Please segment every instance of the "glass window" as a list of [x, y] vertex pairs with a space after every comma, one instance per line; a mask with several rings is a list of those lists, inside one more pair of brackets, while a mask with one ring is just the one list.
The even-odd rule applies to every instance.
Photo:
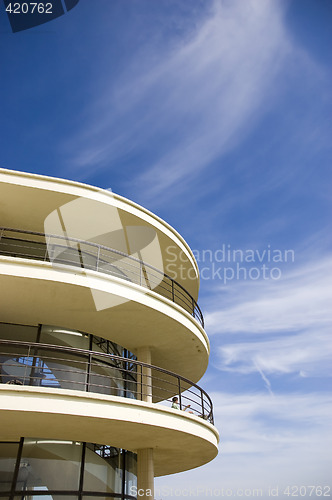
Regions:
[[40, 343], [70, 347], [82, 349], [89, 349], [89, 334], [85, 334], [78, 331], [55, 326], [43, 325], [41, 330]]
[[61, 490], [78, 490], [81, 465], [82, 449], [82, 444], [70, 441], [61, 441], [41, 439], [25, 439], [24, 442], [16, 490], [58, 490], [61, 483]]
[[108, 357], [94, 354], [92, 358], [90, 375], [89, 378], [89, 391], [99, 393], [119, 396], [123, 394], [124, 382], [124, 374], [120, 363]]
[[38, 347], [38, 351], [36, 357], [36, 365], [34, 377], [34, 385], [39, 385], [45, 387], [54, 387], [66, 389], [82, 390], [86, 390], [88, 363], [88, 355], [49, 349], [46, 347]]
[[[86, 390], [87, 374], [88, 356], [79, 354], [54, 350], [41, 348], [37, 350], [41, 361], [47, 365], [48, 370], [43, 370], [43, 376], [40, 385], [50, 387], [57, 387], [67, 389]], [[83, 349], [89, 349], [89, 334], [85, 334], [74, 330], [53, 326], [43, 325], [41, 330], [40, 343]]]
[[96, 336], [92, 335], [92, 350], [98, 352], [102, 352], [108, 354], [113, 354], [117, 356], [123, 356], [123, 352], [124, 350], [122, 347], [115, 343], [109, 340]]
[[[78, 500], [80, 481], [83, 463], [83, 449], [85, 445], [85, 455], [83, 477], [83, 493], [85, 500], [96, 498], [113, 498], [113, 494], [122, 495], [131, 495], [136, 491], [137, 481], [136, 477], [137, 457], [134, 453], [107, 445], [103, 445], [46, 439], [32, 439], [24, 438], [23, 443], [17, 478], [14, 488], [14, 499], [25, 500]], [[13, 486], [14, 474], [20, 447], [20, 442], [0, 442], [0, 497], [8, 500], [9, 494]], [[124, 479], [126, 483], [124, 493], [122, 489]], [[59, 489], [63, 493], [56, 493]], [[122, 475], [125, 468], [125, 476]]]
[[24, 361], [29, 354], [31, 349], [20, 342], [35, 342], [37, 337], [38, 327], [10, 324], [4, 323], [0, 323], [0, 340], [18, 341], [20, 343], [12, 345], [0, 344], [0, 366], [1, 368], [0, 383], [21, 385], [25, 384], [29, 384], [30, 367], [27, 367]]
[[136, 491], [137, 487], [137, 455], [129, 451], [126, 451], [125, 462], [126, 475], [125, 476], [126, 480], [125, 487], [125, 494], [129, 495], [133, 495], [133, 490]]
[[33, 357], [29, 356], [30, 352], [29, 348], [23, 345], [18, 345], [14, 346], [4, 347], [0, 355], [0, 363], [1, 369], [0, 382], [5, 384], [26, 385], [30, 385], [30, 375]]
[[110, 446], [98, 445], [87, 443], [86, 447], [84, 473], [83, 491], [95, 491], [109, 493], [121, 493], [122, 481], [122, 450]]
[[12, 482], [16, 461], [18, 451], [19, 443], [17, 442], [0, 442], [0, 492], [9, 491], [11, 490]]
[[5, 383], [80, 390], [86, 390], [88, 379], [90, 392], [136, 398], [136, 366], [130, 361], [120, 361], [107, 356], [111, 355], [135, 358], [133, 354], [111, 341], [89, 334], [56, 326], [44, 325], [37, 327], [0, 323], [0, 339], [8, 340], [27, 341], [34, 343], [89, 350], [91, 343], [93, 351], [101, 353], [93, 355], [89, 373], [89, 358], [88, 354], [53, 349], [40, 346], [26, 346], [19, 342], [13, 345], [0, 345], [0, 383]]

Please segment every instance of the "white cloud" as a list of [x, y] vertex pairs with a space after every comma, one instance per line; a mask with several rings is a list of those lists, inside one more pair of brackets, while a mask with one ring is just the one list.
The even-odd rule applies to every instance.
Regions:
[[[178, 192], [201, 171], [224, 152], [237, 145], [245, 133], [251, 129], [258, 114], [267, 110], [274, 90], [272, 83], [284, 65], [285, 60], [292, 50], [283, 23], [282, 3], [254, 0], [228, 2], [214, 2], [211, 16], [172, 50], [164, 51], [158, 46], [158, 56], [150, 59], [160, 61], [155, 66], [146, 62], [144, 53], [140, 55], [141, 66], [134, 64], [114, 87], [114, 72], [109, 75], [113, 83], [112, 90], [105, 93], [95, 105], [84, 133], [77, 138], [75, 150], [79, 152], [70, 161], [70, 165], [88, 174], [93, 163], [95, 172], [109, 167], [132, 151], [138, 152], [156, 141], [161, 145], [159, 153], [154, 150], [154, 157], [135, 178], [137, 189], [141, 188], [149, 200], [161, 199], [169, 186]], [[174, 137], [170, 143], [163, 138], [171, 133]], [[71, 139], [70, 148], [75, 146]]]
[[268, 391], [272, 390], [268, 376], [270, 374], [285, 374], [294, 373], [303, 377], [321, 376], [329, 377], [331, 373], [332, 342], [331, 337], [332, 313], [331, 307], [332, 299], [332, 257], [326, 257], [315, 263], [309, 262], [304, 266], [296, 268], [287, 274], [279, 281], [241, 282], [233, 283], [227, 300], [223, 301], [224, 291], [215, 300], [214, 309], [205, 315], [207, 330], [216, 336], [214, 351], [218, 352], [217, 367], [222, 370], [246, 374], [258, 371], [263, 379]]
[[[204, 490], [226, 488], [232, 489], [234, 498], [239, 488], [261, 488], [263, 492], [261, 498], [268, 499], [268, 488], [272, 486], [282, 489], [289, 485], [332, 485], [330, 472], [332, 463], [331, 448], [332, 426], [331, 422], [332, 402], [331, 394], [293, 394], [273, 396], [259, 393], [241, 394], [217, 393], [211, 395], [214, 402], [216, 423], [221, 433], [220, 456], [199, 472], [193, 471], [174, 476], [172, 482], [162, 478], [156, 481], [157, 489], [165, 485], [189, 491], [196, 487]], [[202, 492], [196, 498], [205, 498], [211, 496]], [[280, 492], [279, 496], [284, 497]]]
[[285, 271], [280, 280], [244, 281], [246, 282], [234, 281], [227, 287], [220, 288], [215, 293], [213, 309], [205, 313], [205, 320], [209, 334], [236, 333], [260, 333], [287, 332], [312, 329], [316, 331], [331, 325], [332, 321], [331, 305], [332, 301], [332, 288], [331, 284], [332, 270], [332, 257], [322, 257], [318, 262], [308, 262], [301, 267], [297, 267], [287, 273]]
[[263, 378], [268, 374], [283, 374], [296, 373], [302, 377], [309, 376], [331, 377], [331, 371], [332, 345], [331, 336], [331, 330], [314, 331], [310, 330], [308, 332], [283, 337], [281, 336], [273, 340], [264, 340], [257, 342], [250, 341], [225, 345], [218, 348], [220, 357], [219, 362], [219, 369], [232, 371], [246, 374], [258, 371], [270, 390], [269, 382]]

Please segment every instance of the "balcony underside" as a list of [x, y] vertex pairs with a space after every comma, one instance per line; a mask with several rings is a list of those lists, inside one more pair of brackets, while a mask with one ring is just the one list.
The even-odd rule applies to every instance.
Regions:
[[154, 448], [155, 475], [158, 476], [180, 472], [200, 466], [210, 461], [217, 455], [218, 433], [214, 426], [202, 419], [193, 415], [154, 404], [117, 397], [66, 390], [0, 385], [0, 392], [2, 403], [0, 413], [0, 440], [17, 440], [20, 436], [92, 442], [120, 447], [133, 451], [146, 448]]
[[180, 307], [154, 292], [110, 276], [105, 276], [93, 271], [82, 271], [78, 268], [56, 268], [49, 263], [5, 257], [0, 257], [0, 288], [7, 291], [2, 298], [1, 321], [31, 325], [44, 324], [56, 325], [98, 335], [121, 345], [135, 353], [139, 348], [148, 346], [151, 350], [153, 364], [177, 373], [195, 382], [201, 378], [207, 368], [209, 349], [208, 339], [204, 331], [193, 318]]

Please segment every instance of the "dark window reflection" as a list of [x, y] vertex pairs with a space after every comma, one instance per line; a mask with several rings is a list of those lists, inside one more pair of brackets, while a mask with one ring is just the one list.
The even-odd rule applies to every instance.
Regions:
[[[0, 383], [5, 383], [79, 390], [132, 398], [136, 398], [136, 365], [131, 361], [137, 358], [125, 349], [109, 340], [89, 334], [50, 325], [40, 325], [36, 327], [0, 323], [0, 339], [7, 340], [16, 340], [14, 344], [1, 343], [0, 358]], [[85, 352], [57, 349], [50, 346], [77, 349], [96, 353], [91, 357]], [[125, 361], [110, 357], [109, 355], [124, 357], [129, 360]], [[36, 343], [36, 345], [25, 345], [24, 342]]]

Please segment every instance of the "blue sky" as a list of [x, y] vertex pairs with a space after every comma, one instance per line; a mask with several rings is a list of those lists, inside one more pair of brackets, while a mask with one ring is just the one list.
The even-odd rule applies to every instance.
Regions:
[[[205, 268], [206, 279], [201, 280], [200, 302], [211, 343], [211, 364], [201, 384], [213, 396], [221, 442], [219, 458], [198, 470], [156, 480], [156, 488], [169, 488], [156, 498], [167, 498], [175, 488], [196, 488], [198, 499], [210, 496], [206, 488], [231, 488], [235, 497], [237, 488], [263, 488], [266, 499], [269, 486], [282, 488], [287, 485], [331, 485], [331, 353], [331, 263], [332, 64], [332, 4], [330, 0], [220, 0], [214, 1], [157, 0], [83, 0], [66, 15], [34, 29], [12, 34], [2, 4], [0, 9], [1, 111], [1, 167], [63, 177], [104, 187], [140, 203], [172, 224], [196, 251], [201, 269]], [[264, 261], [245, 262], [218, 262], [218, 252], [222, 247], [265, 253]], [[268, 261], [267, 250], [294, 251], [294, 259], [277, 262]], [[277, 269], [278, 279], [262, 277], [261, 264]], [[203, 258], [203, 249], [212, 252], [212, 259]], [[237, 264], [247, 269], [241, 273], [236, 277]]]

